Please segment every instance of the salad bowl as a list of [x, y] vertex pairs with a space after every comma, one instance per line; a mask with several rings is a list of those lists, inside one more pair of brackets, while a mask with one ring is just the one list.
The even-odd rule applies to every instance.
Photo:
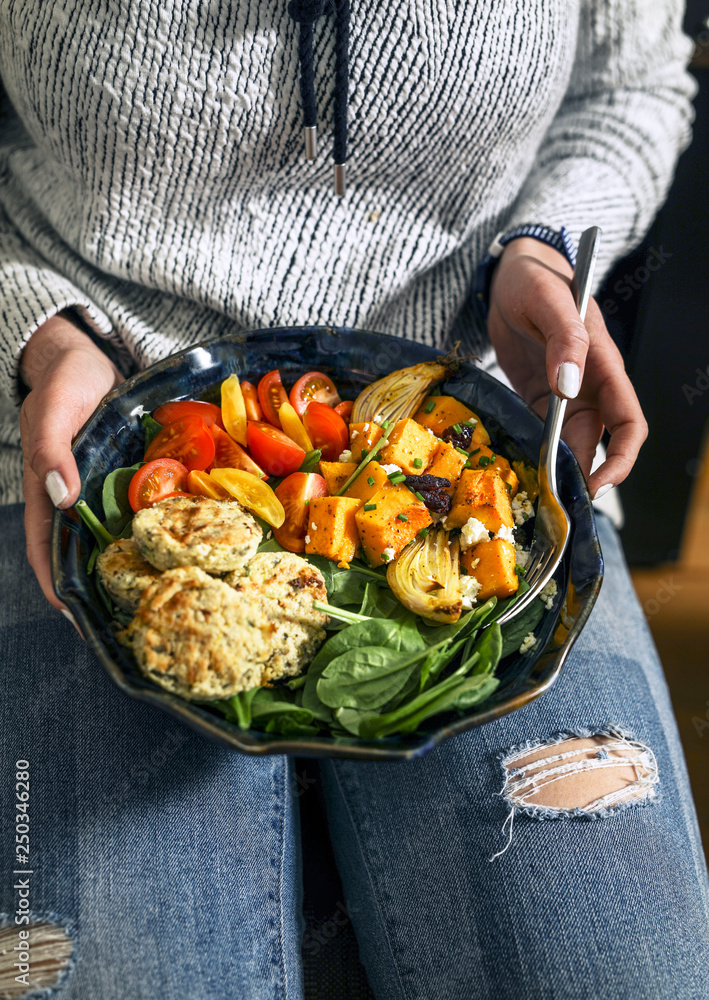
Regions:
[[[466, 711], [433, 718], [415, 733], [367, 740], [353, 736], [286, 736], [238, 727], [207, 705], [182, 699], [149, 683], [139, 672], [128, 650], [117, 641], [88, 564], [95, 542], [75, 511], [55, 511], [52, 533], [52, 574], [57, 595], [70, 609], [103, 669], [126, 694], [157, 706], [208, 737], [236, 751], [257, 755], [287, 753], [302, 756], [339, 757], [378, 760], [403, 760], [424, 754], [442, 741], [515, 710], [544, 693], [556, 679], [595, 602], [603, 577], [603, 561], [591, 502], [581, 470], [570, 450], [561, 442], [557, 471], [560, 498], [571, 520], [571, 538], [556, 576], [557, 594], [535, 631], [537, 641], [533, 651], [507, 656], [496, 671], [501, 684], [487, 700]], [[344, 399], [354, 399], [364, 386], [398, 368], [436, 359], [439, 350], [382, 334], [335, 327], [279, 328], [238, 334], [185, 349], [135, 375], [107, 396], [77, 436], [73, 448], [83, 486], [82, 496], [93, 510], [101, 511], [101, 488], [108, 473], [141, 460], [143, 444], [142, 415], [173, 399], [197, 398], [218, 401], [220, 382], [232, 372], [252, 381], [277, 367], [288, 385], [313, 368], [331, 375]], [[443, 391], [470, 405], [481, 417], [496, 447], [512, 459], [523, 458], [536, 466], [543, 423], [520, 397], [469, 361], [461, 361], [458, 371], [442, 385]]]

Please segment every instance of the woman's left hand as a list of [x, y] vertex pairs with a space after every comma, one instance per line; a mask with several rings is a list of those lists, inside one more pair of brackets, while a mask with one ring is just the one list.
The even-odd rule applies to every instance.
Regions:
[[[498, 360], [517, 392], [543, 416], [547, 408], [550, 385], [557, 394], [568, 399], [563, 436], [575, 454], [588, 481], [591, 497], [625, 480], [647, 435], [647, 424], [619, 351], [608, 333], [596, 301], [590, 298], [585, 323], [581, 321], [570, 287], [572, 270], [565, 258], [554, 249], [534, 239], [519, 238], [506, 245], [492, 280], [488, 329]], [[590, 468], [605, 425], [610, 434], [606, 460], [590, 477]]]

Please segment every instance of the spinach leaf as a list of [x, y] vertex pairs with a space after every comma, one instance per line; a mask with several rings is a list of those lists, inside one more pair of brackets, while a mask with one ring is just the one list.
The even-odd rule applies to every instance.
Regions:
[[146, 452], [154, 437], [162, 430], [162, 427], [150, 414], [144, 413], [141, 418], [141, 423], [144, 429], [145, 435], [145, 442], [144, 447]]
[[322, 702], [332, 708], [349, 707], [369, 710], [383, 706], [402, 688], [419, 662], [429, 654], [427, 649], [409, 653], [380, 646], [364, 646], [349, 650], [330, 661], [317, 684], [317, 694]]
[[463, 687], [457, 694], [451, 707], [458, 711], [464, 711], [488, 698], [499, 685], [499, 680], [489, 675], [477, 675], [467, 679], [471, 682], [480, 682], [479, 684], [467, 683]]
[[263, 689], [257, 687], [245, 691], [239, 692], [223, 702], [216, 703], [215, 707], [223, 711], [228, 721], [235, 722], [241, 730], [250, 729], [252, 716], [252, 703], [257, 694]]
[[483, 632], [481, 637], [474, 645], [471, 656], [477, 656], [472, 675], [492, 674], [497, 667], [502, 656], [503, 644], [502, 629], [497, 623], [493, 623]]
[[541, 599], [535, 598], [530, 605], [503, 626], [502, 639], [502, 658], [518, 651], [520, 646], [527, 635], [535, 630], [545, 612], [545, 606]]
[[109, 473], [104, 481], [102, 491], [102, 501], [106, 528], [113, 535], [117, 537], [121, 536], [129, 524], [131, 524], [134, 513], [128, 500], [128, 489], [134, 474], [140, 467], [142, 463], [137, 463], [130, 467], [119, 468]]
[[386, 576], [369, 569], [357, 561], [350, 563], [349, 569], [344, 569], [325, 557], [316, 555], [307, 555], [304, 557], [322, 573], [330, 602], [339, 605], [355, 605], [360, 608], [364, 598], [366, 585], [370, 580], [382, 587], [387, 589]]

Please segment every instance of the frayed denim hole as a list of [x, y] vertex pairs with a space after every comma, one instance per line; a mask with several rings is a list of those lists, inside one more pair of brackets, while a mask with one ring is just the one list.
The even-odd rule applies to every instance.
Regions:
[[[43, 1000], [52, 996], [65, 982], [75, 967], [75, 944], [73, 926], [55, 915], [40, 915], [29, 913], [30, 924], [16, 926], [13, 919], [0, 914], [0, 1000]], [[20, 937], [20, 931], [29, 931], [29, 940]]]

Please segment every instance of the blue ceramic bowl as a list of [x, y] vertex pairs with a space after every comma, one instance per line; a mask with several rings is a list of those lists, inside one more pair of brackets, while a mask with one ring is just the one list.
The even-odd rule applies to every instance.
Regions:
[[[488, 700], [465, 714], [443, 717], [417, 733], [367, 741], [353, 737], [284, 737], [254, 730], [242, 731], [206, 706], [184, 701], [142, 679], [129, 652], [116, 642], [92, 576], [85, 571], [94, 540], [73, 511], [54, 513], [51, 566], [56, 591], [73, 613], [103, 668], [124, 692], [162, 708], [205, 735], [233, 749], [256, 755], [280, 753], [379, 760], [402, 760], [421, 755], [445, 739], [518, 708], [540, 695], [554, 682], [596, 599], [602, 581], [603, 563], [592, 507], [583, 476], [570, 450], [561, 443], [558, 470], [561, 498], [571, 518], [572, 536], [557, 578], [559, 595], [535, 632], [539, 641], [536, 655], [510, 656], [497, 669], [501, 684]], [[363, 386], [393, 370], [437, 357], [436, 349], [384, 335], [341, 328], [274, 329], [229, 337], [181, 351], [135, 376], [106, 397], [75, 440], [74, 451], [87, 501], [93, 510], [100, 512], [102, 480], [114, 469], [141, 460], [143, 436], [139, 415], [175, 398], [217, 398], [221, 381], [233, 371], [252, 381], [278, 367], [287, 385], [312, 368], [334, 377], [343, 398], [354, 398]], [[480, 414], [496, 448], [512, 458], [525, 456], [536, 464], [542, 428], [540, 419], [516, 394], [467, 361], [443, 390], [467, 402]]]

